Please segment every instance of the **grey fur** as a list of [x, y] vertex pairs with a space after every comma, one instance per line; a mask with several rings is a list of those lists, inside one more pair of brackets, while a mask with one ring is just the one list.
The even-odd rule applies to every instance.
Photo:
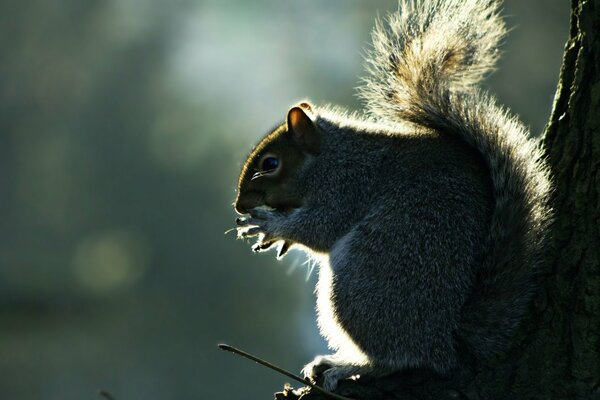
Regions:
[[400, 2], [400, 11], [389, 18], [387, 31], [378, 23], [373, 34], [374, 46], [368, 58], [370, 75], [361, 91], [373, 118], [367, 121], [332, 110], [309, 108], [321, 138], [319, 153], [308, 155], [288, 186], [291, 192], [302, 194], [302, 205], [290, 211], [256, 209], [240, 225], [240, 235], [260, 235], [259, 243], [288, 242], [302, 245], [320, 259], [317, 306], [319, 327], [335, 353], [330, 356], [320, 356], [304, 368], [305, 375], [313, 379], [323, 374], [325, 387], [332, 390], [339, 380], [358, 374], [382, 375], [406, 368], [427, 368], [443, 375], [452, 371], [467, 353], [479, 360], [504, 350], [528, 303], [533, 286], [532, 282], [551, 214], [547, 203], [550, 186], [546, 167], [536, 143], [529, 139], [522, 125], [495, 104], [491, 98], [473, 87], [495, 63], [497, 43], [505, 32], [497, 13], [497, 2], [481, 0]]

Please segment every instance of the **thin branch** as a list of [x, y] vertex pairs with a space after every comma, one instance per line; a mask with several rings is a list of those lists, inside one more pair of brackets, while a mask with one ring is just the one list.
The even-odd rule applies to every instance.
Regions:
[[100, 397], [102, 397], [107, 400], [115, 400], [115, 399], [108, 391], [104, 389], [100, 389], [97, 393]]
[[262, 359], [226, 344], [219, 344], [218, 347], [222, 350], [234, 353], [251, 360], [286, 376], [308, 386], [327, 397], [337, 400], [354, 400], [347, 397], [341, 396], [326, 390], [319, 386], [314, 384], [307, 379], [305, 379], [286, 370]]

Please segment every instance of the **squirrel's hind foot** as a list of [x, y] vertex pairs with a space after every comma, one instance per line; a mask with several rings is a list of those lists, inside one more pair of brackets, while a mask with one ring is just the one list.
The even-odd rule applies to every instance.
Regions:
[[343, 362], [337, 355], [328, 355], [324, 356], [318, 356], [310, 363], [305, 366], [302, 371], [304, 377], [321, 386], [326, 390], [331, 391], [335, 390], [341, 380], [354, 378], [371, 372], [371, 367], [367, 365], [360, 365]]

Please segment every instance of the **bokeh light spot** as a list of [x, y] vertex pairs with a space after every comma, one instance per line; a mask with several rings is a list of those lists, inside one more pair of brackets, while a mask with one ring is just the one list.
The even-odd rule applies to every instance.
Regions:
[[149, 258], [147, 247], [141, 237], [130, 232], [124, 231], [109, 231], [94, 234], [84, 239], [78, 246], [74, 254], [72, 266], [75, 276], [85, 290], [95, 293], [100, 294], [128, 288], [138, 282], [147, 268]]

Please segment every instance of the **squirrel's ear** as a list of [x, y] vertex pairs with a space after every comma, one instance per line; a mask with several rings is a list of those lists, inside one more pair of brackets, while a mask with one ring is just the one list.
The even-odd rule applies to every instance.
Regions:
[[288, 111], [287, 118], [287, 127], [294, 140], [300, 145], [310, 152], [318, 152], [320, 143], [320, 138], [318, 130], [314, 122], [314, 118], [310, 104], [306, 103], [300, 103], [299, 105], [292, 108]]

